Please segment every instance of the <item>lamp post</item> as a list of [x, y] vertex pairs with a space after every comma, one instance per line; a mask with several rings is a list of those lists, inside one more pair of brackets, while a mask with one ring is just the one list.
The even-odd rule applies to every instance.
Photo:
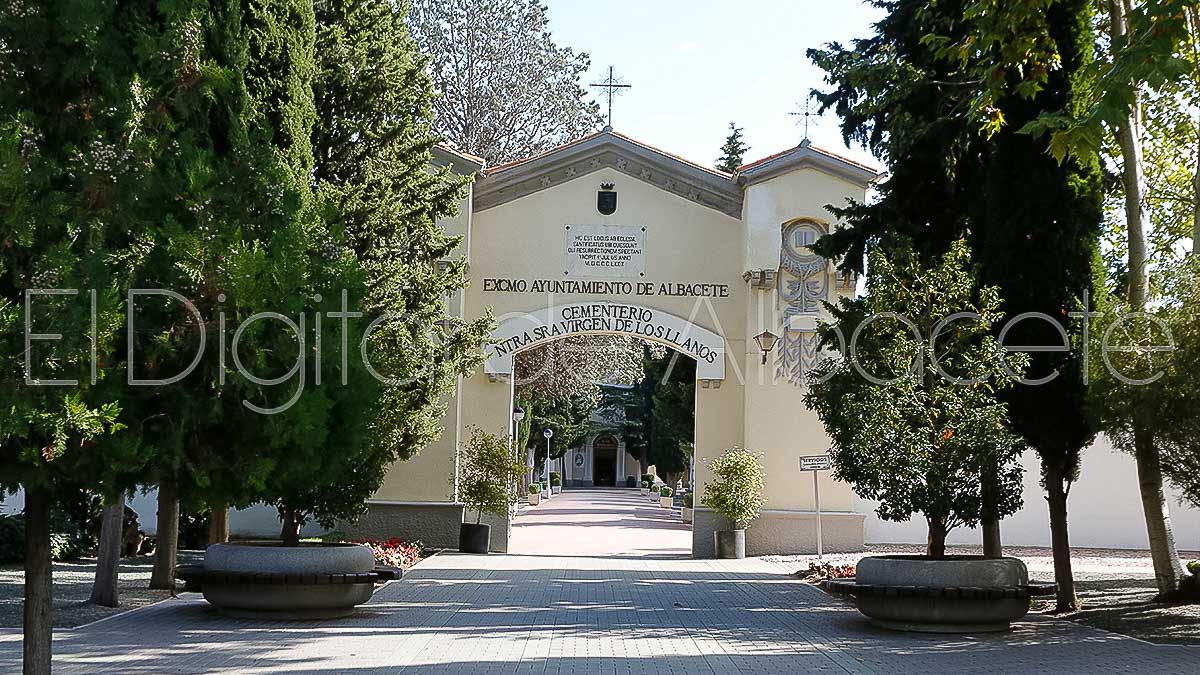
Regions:
[[779, 337], [769, 330], [764, 330], [763, 332], [755, 336], [754, 339], [758, 345], [762, 353], [762, 364], [767, 364], [768, 356], [773, 349]]
[[549, 484], [549, 472], [551, 449], [551, 439], [553, 435], [553, 430], [549, 428], [546, 428], [543, 433], [547, 443], [547, 457], [543, 475], [547, 484]]
[[522, 407], [518, 406], [513, 409], [511, 418], [512, 422], [510, 429], [510, 440], [514, 453], [518, 453], [524, 450], [517, 447], [518, 433], [518, 429], [519, 423], [525, 418], [525, 412]]

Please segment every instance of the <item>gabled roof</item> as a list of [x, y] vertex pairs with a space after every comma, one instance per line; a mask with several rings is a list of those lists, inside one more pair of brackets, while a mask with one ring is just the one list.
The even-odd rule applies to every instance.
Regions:
[[434, 164], [441, 166], [450, 166], [455, 172], [465, 176], [481, 172], [487, 163], [484, 159], [458, 150], [445, 143], [440, 143], [433, 147]]
[[740, 219], [742, 206], [742, 192], [731, 175], [699, 165], [607, 129], [533, 157], [490, 168], [476, 184], [473, 201], [475, 211], [483, 211], [605, 168], [610, 168], [706, 207]]
[[753, 185], [800, 168], [811, 167], [834, 175], [865, 189], [882, 177], [883, 173], [867, 165], [816, 147], [806, 138], [799, 145], [740, 167], [737, 173], [737, 182], [742, 185]]

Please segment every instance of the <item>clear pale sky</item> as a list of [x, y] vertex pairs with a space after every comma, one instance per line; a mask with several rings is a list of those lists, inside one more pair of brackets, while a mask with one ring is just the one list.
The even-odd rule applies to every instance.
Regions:
[[[831, 41], [849, 42], [852, 38], [868, 36], [882, 12], [855, 0], [543, 0], [549, 9], [550, 30], [556, 43], [589, 53], [593, 64], [584, 84], [603, 80], [611, 63], [618, 77], [633, 87], [614, 100], [614, 130], [706, 166], [714, 163], [732, 120], [745, 130], [749, 161], [795, 146], [803, 137], [803, 126], [789, 112], [803, 111], [806, 92], [823, 86], [823, 73], [806, 58], [805, 51]], [[862, 148], [845, 148], [833, 112], [814, 118], [809, 136], [816, 145], [879, 165]], [[605, 99], [593, 88], [602, 109]]]

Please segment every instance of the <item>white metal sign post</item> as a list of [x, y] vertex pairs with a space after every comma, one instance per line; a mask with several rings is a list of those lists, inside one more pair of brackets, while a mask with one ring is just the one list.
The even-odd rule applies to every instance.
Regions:
[[804, 456], [799, 457], [800, 471], [811, 471], [813, 476], [814, 496], [816, 519], [816, 534], [818, 562], [822, 562], [823, 552], [822, 519], [820, 502], [818, 472], [831, 469], [831, 460], [829, 454], [824, 455]]

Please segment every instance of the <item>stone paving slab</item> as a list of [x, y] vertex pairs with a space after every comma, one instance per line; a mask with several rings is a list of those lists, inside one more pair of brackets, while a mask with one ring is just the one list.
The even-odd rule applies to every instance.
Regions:
[[[351, 618], [324, 621], [278, 622], [222, 617], [191, 593], [80, 628], [55, 631], [55, 673], [304, 673], [439, 675], [691, 675], [836, 673], [895, 675], [935, 673], [1150, 673], [1166, 675], [1200, 672], [1200, 648], [1156, 645], [1054, 619], [1033, 616], [1009, 633], [972, 636], [936, 636], [887, 632], [870, 626], [848, 605], [791, 576], [796, 561], [761, 559], [737, 561], [693, 560], [685, 557], [691, 534], [676, 514], [640, 501], [636, 491], [569, 491], [519, 517], [514, 528], [514, 556], [441, 554], [422, 562], [404, 578], [380, 588], [372, 601]], [[20, 631], [0, 629], [0, 673], [20, 672]]]
[[[79, 629], [56, 632], [56, 673], [415, 673], [433, 675], [565, 674], [640, 675], [662, 674], [929, 673], [1196, 673], [1200, 650], [1190, 647], [1158, 646], [1061, 621], [1039, 618], [1022, 623], [1010, 634], [942, 637], [881, 631], [866, 624], [852, 608], [785, 574], [791, 567], [759, 560], [735, 561], [654, 560], [442, 554], [425, 561], [403, 580], [386, 585], [360, 614], [341, 620], [288, 623], [220, 617], [192, 593]], [[19, 672], [20, 642], [15, 630], [0, 634], [0, 673]]]
[[680, 509], [664, 509], [659, 504], [658, 497], [641, 496], [637, 489], [617, 488], [569, 488], [534, 507], [527, 507], [515, 518], [508, 552], [517, 555], [575, 555], [589, 557], [690, 557], [692, 548], [691, 526], [681, 521]]

